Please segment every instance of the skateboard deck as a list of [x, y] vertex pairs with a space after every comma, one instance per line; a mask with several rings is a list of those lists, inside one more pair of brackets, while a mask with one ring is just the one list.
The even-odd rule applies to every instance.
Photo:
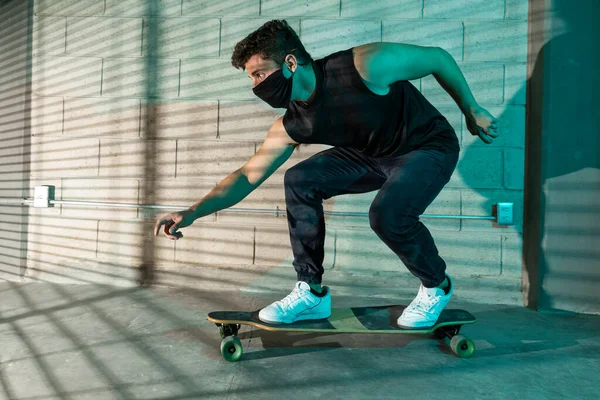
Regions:
[[383, 334], [434, 334], [451, 339], [451, 348], [459, 357], [469, 357], [473, 354], [475, 349], [472, 341], [459, 334], [461, 327], [466, 324], [470, 324], [476, 321], [475, 317], [465, 310], [457, 309], [444, 309], [433, 327], [424, 329], [404, 329], [397, 326], [397, 320], [407, 306], [401, 305], [389, 305], [385, 306], [346, 308], [333, 308], [331, 316], [327, 319], [300, 321], [289, 324], [272, 324], [261, 321], [258, 317], [259, 310], [255, 311], [215, 311], [208, 314], [207, 319], [217, 325], [220, 335], [223, 339], [221, 346], [221, 351], [224, 358], [229, 361], [238, 361], [243, 353], [241, 342], [236, 335], [241, 325], [247, 325], [271, 331], [292, 332], [374, 333]]

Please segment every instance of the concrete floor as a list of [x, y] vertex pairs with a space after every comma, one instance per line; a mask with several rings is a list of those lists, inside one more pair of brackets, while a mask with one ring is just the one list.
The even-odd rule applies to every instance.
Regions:
[[[453, 308], [466, 308], [478, 318], [477, 323], [465, 327], [463, 333], [475, 342], [478, 350], [472, 359], [460, 359], [450, 351], [448, 344], [427, 336], [273, 333], [244, 327], [240, 333], [245, 350], [244, 359], [236, 364], [222, 360], [216, 328], [206, 320], [206, 312], [219, 309], [256, 309], [280, 298], [284, 292], [263, 296], [245, 293], [222, 293], [160, 288], [149, 289], [100, 286], [0, 283], [0, 300], [2, 350], [0, 354], [0, 399], [50, 399], [325, 399], [597, 399], [600, 393], [600, 315], [542, 314], [521, 307], [475, 304], [453, 299], [449, 305]], [[334, 296], [335, 307], [378, 305], [410, 300]]]

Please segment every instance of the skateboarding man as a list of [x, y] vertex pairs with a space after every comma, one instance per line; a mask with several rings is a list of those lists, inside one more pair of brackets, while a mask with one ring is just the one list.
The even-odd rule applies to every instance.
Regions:
[[419, 217], [449, 181], [459, 158], [459, 143], [455, 132], [448, 122], [409, 81], [433, 74], [436, 79], [456, 102], [465, 116], [468, 130], [490, 144], [497, 135], [497, 120], [476, 103], [460, 70], [451, 56], [441, 48], [376, 42], [333, 53], [321, 59], [313, 60], [294, 31], [285, 20], [272, 20], [236, 44], [231, 65], [246, 72], [253, 83], [253, 93], [274, 108], [286, 108], [285, 114], [274, 122], [261, 147], [245, 165], [225, 178], [207, 195], [187, 210], [166, 215], [157, 221], [154, 230], [156, 236], [161, 229], [168, 238], [176, 240], [183, 236], [179, 229], [191, 225], [194, 220], [235, 205], [260, 185], [291, 156], [295, 148], [301, 144], [317, 143], [333, 146], [287, 169], [284, 179], [287, 217], [297, 279], [294, 289], [288, 296], [262, 309], [258, 318], [267, 323], [290, 323], [300, 320], [327, 318], [331, 313], [331, 295], [328, 287], [322, 286], [325, 228], [322, 201], [337, 195], [378, 191], [369, 211], [370, 226], [377, 235], [421, 282], [417, 295], [396, 322], [400, 327], [410, 329], [432, 327], [453, 294], [454, 286], [428, 229], [419, 221]]

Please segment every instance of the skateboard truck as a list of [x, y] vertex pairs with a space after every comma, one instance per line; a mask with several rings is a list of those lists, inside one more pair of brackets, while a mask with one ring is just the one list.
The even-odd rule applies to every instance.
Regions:
[[227, 324], [216, 324], [218, 328], [220, 337], [224, 338], [228, 336], [232, 336], [237, 335], [238, 332], [241, 326], [240, 324], [233, 324], [235, 325]]

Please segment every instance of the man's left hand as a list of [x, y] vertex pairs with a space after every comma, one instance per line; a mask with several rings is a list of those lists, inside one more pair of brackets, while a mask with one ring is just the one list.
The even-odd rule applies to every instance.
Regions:
[[490, 114], [487, 110], [477, 105], [473, 110], [465, 115], [467, 127], [471, 134], [479, 136], [481, 140], [488, 144], [492, 143], [494, 139], [498, 137], [498, 120]]

